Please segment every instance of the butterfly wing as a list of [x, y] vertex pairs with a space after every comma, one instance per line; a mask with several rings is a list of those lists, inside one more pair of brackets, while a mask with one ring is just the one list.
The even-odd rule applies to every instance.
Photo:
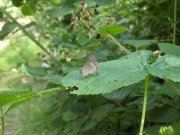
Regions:
[[98, 63], [94, 56], [92, 54], [87, 60], [84, 65], [81, 71], [81, 76], [83, 77], [93, 74], [98, 73], [99, 67]]

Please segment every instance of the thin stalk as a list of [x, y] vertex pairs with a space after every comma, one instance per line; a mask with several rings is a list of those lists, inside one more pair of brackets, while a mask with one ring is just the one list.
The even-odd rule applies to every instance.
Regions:
[[15, 18], [13, 17], [6, 11], [1, 7], [0, 6], [0, 11], [4, 14], [10, 19], [18, 25], [18, 26], [26, 36], [27, 36], [39, 47], [46, 53], [51, 56], [51, 55], [40, 42], [36, 40], [34, 36], [27, 31], [26, 30], [21, 24], [17, 22]]
[[177, 0], [174, 0], [174, 21], [173, 34], [173, 44], [176, 44], [176, 27], [177, 23], [176, 25], [177, 15]]
[[130, 51], [129, 51], [116, 40], [113, 36], [109, 35], [106, 36], [109, 37], [116, 45], [120, 47], [122, 51], [124, 51], [125, 54], [130, 54]]
[[2, 133], [1, 131], [2, 135], [4, 135], [4, 122], [5, 124], [4, 120], [4, 116], [2, 106], [1, 109], [1, 118], [0, 116], [1, 120], [1, 125]]
[[149, 75], [147, 75], [146, 78], [145, 90], [144, 97], [143, 108], [141, 120], [140, 130], [139, 135], [143, 135], [143, 131], [145, 119], [146, 108], [147, 102], [148, 89], [149, 85]]

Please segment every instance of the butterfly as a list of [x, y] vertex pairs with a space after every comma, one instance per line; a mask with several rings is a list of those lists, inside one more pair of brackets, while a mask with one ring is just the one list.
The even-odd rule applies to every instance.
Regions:
[[91, 56], [89, 56], [84, 65], [82, 68], [80, 74], [81, 72], [81, 77], [83, 77], [97, 73], [98, 73], [99, 69], [99, 67], [98, 63], [96, 59], [92, 54]]

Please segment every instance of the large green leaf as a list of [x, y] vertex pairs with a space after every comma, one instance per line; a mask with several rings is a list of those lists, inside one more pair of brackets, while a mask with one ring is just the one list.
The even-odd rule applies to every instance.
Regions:
[[0, 106], [3, 106], [10, 103], [20, 100], [23, 98], [26, 98], [31, 96], [35, 93], [31, 91], [0, 91]]
[[5, 114], [12, 109], [18, 105], [24, 102], [33, 98], [34, 98], [44, 95], [50, 94], [54, 92], [61, 91], [65, 90], [65, 88], [62, 87], [58, 88], [57, 88], [45, 90], [39, 92], [27, 91], [0, 91], [0, 107], [6, 108], [2, 110], [4, 110], [4, 114]]
[[153, 64], [148, 66], [148, 69], [149, 73], [160, 78], [170, 79], [171, 80], [175, 82], [180, 82], [180, 57], [176, 56], [166, 55], [164, 56], [163, 56], [157, 59], [157, 61]]
[[[145, 65], [147, 64], [143, 57], [142, 57], [137, 58], [122, 59], [105, 62], [99, 63], [100, 70], [98, 74], [89, 76], [83, 78], [80, 76], [80, 72], [81, 71], [77, 70], [71, 72], [66, 76], [62, 79], [62, 84], [66, 87], [73, 87], [75, 86], [79, 89], [72, 92], [70, 93], [79, 95], [98, 94], [103, 94], [111, 92], [114, 90], [127, 86], [134, 84], [144, 79], [145, 77], [148, 73]], [[142, 53], [138, 54], [139, 55]]]
[[180, 47], [170, 43], [158, 43], [158, 45], [161, 51], [167, 54], [168, 55], [173, 55], [180, 56]]
[[157, 40], [122, 40], [122, 43], [125, 44], [133, 46], [137, 49], [144, 46], [149, 46], [154, 44], [157, 43]]

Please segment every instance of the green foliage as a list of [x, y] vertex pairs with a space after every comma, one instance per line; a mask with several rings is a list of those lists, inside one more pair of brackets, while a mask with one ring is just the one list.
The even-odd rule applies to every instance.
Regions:
[[[22, 121], [16, 123], [21, 123], [21, 127], [16, 128], [16, 135], [23, 134], [50, 134], [87, 135], [91, 134], [98, 135], [113, 135], [118, 134], [127, 135], [138, 134], [139, 122], [141, 116], [143, 99], [144, 80], [146, 75], [150, 74], [149, 91], [147, 106], [148, 117], [145, 125], [147, 134], [158, 134], [159, 127], [165, 125], [171, 125], [177, 134], [179, 125], [178, 121], [179, 117], [180, 102], [179, 97], [179, 62], [179, 48], [170, 44], [160, 43], [156, 46], [159, 41], [150, 39], [155, 39], [167, 41], [171, 41], [172, 30], [171, 25], [174, 25], [173, 18], [173, 3], [166, 0], [158, 1], [153, 1], [149, 0], [145, 1], [105, 0], [85, 0], [86, 4], [78, 0], [64, 0], [51, 2], [44, 0], [37, 1], [33, 0], [25, 0], [21, 1], [11, 0], [13, 5], [17, 6], [24, 16], [30, 15], [37, 24], [27, 32], [32, 33], [35, 37], [45, 48], [50, 54], [50, 56], [43, 53], [39, 53], [44, 65], [49, 68], [42, 68], [39, 63], [33, 63], [38, 59], [35, 55], [39, 50], [30, 46], [22, 41], [14, 44], [10, 51], [3, 51], [3, 61], [7, 66], [0, 67], [4, 70], [24, 65], [21, 71], [34, 78], [38, 77], [44, 80], [42, 83], [48, 88], [47, 94], [55, 92], [57, 87], [64, 85], [69, 89], [71, 94], [67, 91], [52, 95], [45, 100], [39, 101], [38, 108], [35, 101], [30, 109], [25, 104], [19, 116]], [[3, 110], [5, 113], [20, 104], [30, 99], [41, 96], [45, 91], [36, 92], [32, 91], [20, 91], [12, 93], [8, 91], [0, 95], [0, 102], [3, 106]], [[83, 58], [88, 56], [93, 53], [99, 62], [100, 69], [98, 74], [81, 78], [80, 75], [80, 68], [83, 64]], [[159, 47], [165, 55], [156, 59], [151, 52]], [[15, 30], [13, 27], [6, 31], [0, 31], [4, 40], [7, 36]], [[127, 45], [129, 55], [123, 56], [124, 50], [122, 45]], [[107, 38], [109, 34], [115, 36], [114, 40]], [[24, 110], [29, 119], [22, 115]], [[149, 48], [152, 51], [138, 51]], [[62, 91], [66, 88], [60, 88], [57, 91]], [[20, 44], [21, 47], [17, 49], [16, 46]], [[21, 51], [21, 56], [16, 54]], [[55, 88], [51, 92], [49, 88]], [[29, 25], [21, 26], [27, 28]], [[135, 49], [128, 47], [132, 45]], [[136, 51], [131, 54], [132, 49]], [[123, 41], [121, 45], [118, 41]], [[8, 66], [9, 62], [13, 66]], [[180, 41], [177, 37], [177, 43]], [[78, 95], [87, 95], [85, 96], [76, 96]]]
[[71, 87], [75, 86], [79, 89], [72, 92], [74, 94], [82, 95], [85, 94], [103, 94], [111, 92], [116, 89], [136, 83], [144, 79], [148, 72], [153, 75], [158, 77], [161, 78], [169, 79], [175, 82], [180, 82], [179, 74], [178, 74], [180, 71], [178, 71], [180, 66], [180, 58], [178, 57], [166, 55], [159, 58], [158, 58], [156, 62], [151, 65], [149, 65], [148, 60], [149, 58], [144, 56], [148, 56], [147, 54], [143, 56], [142, 53], [138, 53], [131, 54], [124, 59], [115, 60], [99, 64], [100, 68], [100, 72], [96, 75], [83, 78], [80, 77], [80, 72], [79, 70], [70, 72], [67, 76], [62, 79], [62, 84], [66, 87], [71, 86]]

